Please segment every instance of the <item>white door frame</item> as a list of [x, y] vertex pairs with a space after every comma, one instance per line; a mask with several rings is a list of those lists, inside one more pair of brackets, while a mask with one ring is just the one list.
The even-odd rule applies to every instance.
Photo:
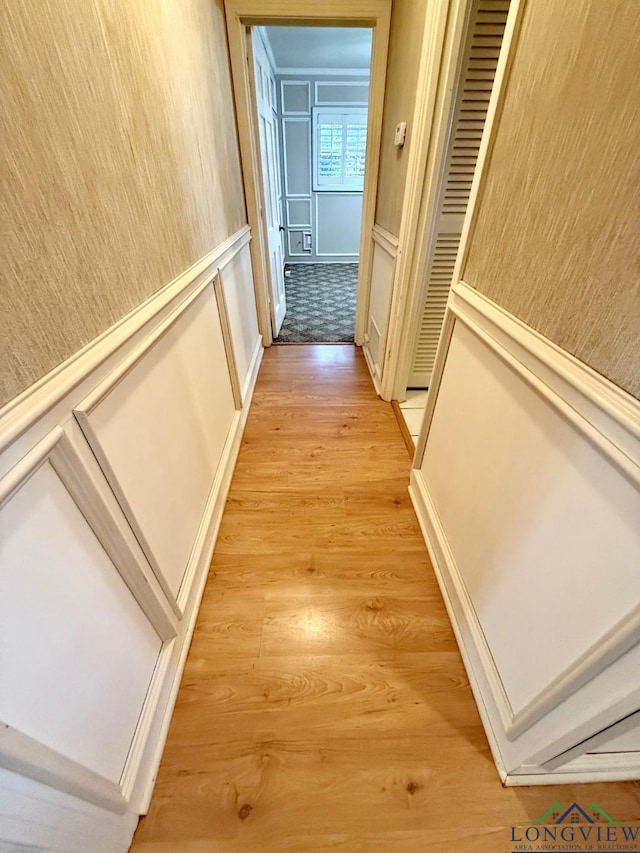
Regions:
[[[381, 396], [386, 400], [403, 400], [418, 338], [430, 252], [437, 227], [439, 190], [446, 168], [447, 141], [450, 133], [451, 110], [463, 55], [473, 0], [436, 0], [427, 9], [413, 120], [413, 143], [410, 150], [399, 238], [399, 258], [394, 277], [388, 333], [380, 389]], [[503, 38], [503, 67], [510, 47], [511, 32]], [[513, 23], [520, 1], [511, 0], [509, 15]], [[502, 80], [497, 73], [493, 89], [497, 96]], [[485, 138], [492, 124], [488, 115], [485, 130]], [[479, 158], [476, 174], [480, 171], [482, 162]], [[464, 238], [459, 246], [461, 253], [465, 243]], [[470, 201], [465, 224], [472, 206]]]
[[249, 225], [252, 231], [251, 249], [259, 326], [265, 347], [273, 342], [269, 305], [270, 284], [262, 186], [256, 103], [253, 88], [253, 67], [247, 27], [289, 24], [316, 26], [350, 26], [371, 27], [373, 31], [368, 116], [368, 127], [359, 269], [355, 340], [358, 345], [362, 345], [368, 308], [373, 252], [371, 236], [375, 215], [391, 5], [391, 0], [362, 0], [349, 5], [342, 0], [225, 0], [225, 7], [235, 101]]
[[[495, 139], [495, 132], [500, 116], [526, 5], [526, 0], [511, 0], [500, 53], [472, 185], [452, 281], [452, 285], [459, 283], [462, 279], [477, 215], [485, 186], [486, 173]], [[451, 302], [450, 294], [436, 353], [432, 378], [421, 428], [412, 465], [413, 469], [421, 467], [449, 346], [453, 332], [455, 317], [449, 306]]]
[[417, 90], [412, 123], [412, 142], [409, 152], [401, 221], [398, 237], [398, 261], [394, 272], [388, 328], [380, 387], [380, 394], [384, 400], [405, 399], [406, 386], [419, 328], [430, 244], [437, 219], [438, 190], [446, 165], [446, 149], [450, 128], [451, 107], [473, 0], [435, 0], [428, 5], [424, 23], [423, 44], [418, 73]]

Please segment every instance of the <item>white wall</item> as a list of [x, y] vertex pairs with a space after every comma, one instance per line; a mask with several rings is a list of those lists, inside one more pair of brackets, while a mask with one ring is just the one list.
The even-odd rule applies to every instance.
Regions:
[[256, 317], [247, 226], [110, 330], [0, 411], [0, 803], [0, 850], [19, 843], [34, 849], [87, 850], [87, 833], [98, 838], [95, 849], [118, 853], [127, 849], [136, 820], [148, 804], [198, 608], [262, 352]]
[[277, 76], [278, 89], [283, 187], [284, 193], [285, 261], [291, 263], [318, 262], [335, 262], [358, 263], [362, 212], [362, 192], [347, 191], [339, 192], [315, 191], [313, 185], [313, 132], [312, 109], [318, 106], [330, 106], [342, 111], [350, 106], [360, 109], [367, 106], [369, 84], [366, 77], [300, 74]]

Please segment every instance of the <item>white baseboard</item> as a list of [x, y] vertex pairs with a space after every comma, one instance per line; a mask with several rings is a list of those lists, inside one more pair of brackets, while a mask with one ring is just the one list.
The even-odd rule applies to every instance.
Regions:
[[489, 651], [481, 636], [481, 628], [458, 573], [441, 524], [420, 470], [412, 468], [409, 492], [430, 556], [433, 567], [469, 679], [470, 684], [485, 730], [500, 779], [505, 782], [507, 773], [494, 731], [495, 722], [484, 698], [489, 688], [486, 673], [495, 670]]
[[607, 756], [608, 767], [604, 767], [594, 762], [586, 762], [574, 766], [564, 771], [548, 771], [543, 766], [530, 768], [530, 772], [509, 773], [504, 781], [504, 786], [511, 787], [536, 786], [566, 784], [589, 784], [601, 782], [621, 782], [638, 780], [638, 756], [630, 757]]
[[368, 344], [368, 337], [363, 344], [362, 349], [376, 392], [379, 396], [380, 392], [380, 384], [379, 377], [370, 352]]

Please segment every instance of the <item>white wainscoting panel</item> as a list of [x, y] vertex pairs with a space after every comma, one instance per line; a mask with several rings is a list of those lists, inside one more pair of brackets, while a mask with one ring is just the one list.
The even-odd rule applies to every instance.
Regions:
[[[640, 702], [636, 677], [640, 630], [640, 405], [548, 342], [461, 283], [452, 292], [432, 393], [414, 463], [412, 494], [454, 624], [498, 764], [506, 774], [523, 774], [535, 784], [546, 772], [542, 764], [638, 709]], [[629, 758], [624, 768], [600, 765], [593, 778], [630, 778]]]
[[261, 338], [258, 330], [252, 268], [248, 242], [220, 272], [220, 280], [223, 287], [234, 354], [238, 377], [244, 400], [247, 382], [257, 347], [261, 346]]
[[46, 461], [12, 494], [0, 512], [0, 720], [68, 758], [117, 783], [121, 775], [162, 643], [51, 465]]
[[150, 562], [172, 596], [177, 599], [211, 486], [233, 418], [235, 409], [221, 326], [212, 285], [204, 284], [139, 351], [76, 409], [80, 423]]
[[397, 238], [376, 225], [372, 231], [373, 251], [372, 273], [367, 324], [367, 330], [365, 334], [364, 353], [377, 388], [381, 378], [384, 365], [386, 342], [398, 244]]
[[527, 385], [475, 334], [458, 321], [451, 342], [422, 468], [448, 541], [488, 643], [514, 713], [520, 712], [586, 651], [640, 603], [640, 574], [637, 561], [640, 553], [640, 493], [549, 404]]

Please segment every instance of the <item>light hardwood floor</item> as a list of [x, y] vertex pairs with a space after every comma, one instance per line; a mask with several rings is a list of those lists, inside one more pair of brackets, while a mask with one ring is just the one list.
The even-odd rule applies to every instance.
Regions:
[[292, 853], [332, 851], [386, 853], [443, 852], [500, 853], [511, 849], [508, 826], [538, 817], [554, 802], [595, 801], [620, 820], [640, 818], [640, 786], [636, 783], [518, 789], [501, 787], [407, 492], [409, 460], [393, 410], [375, 396], [361, 352], [352, 346], [275, 346], [266, 351], [149, 815], [141, 821], [132, 848], [136, 853]]

